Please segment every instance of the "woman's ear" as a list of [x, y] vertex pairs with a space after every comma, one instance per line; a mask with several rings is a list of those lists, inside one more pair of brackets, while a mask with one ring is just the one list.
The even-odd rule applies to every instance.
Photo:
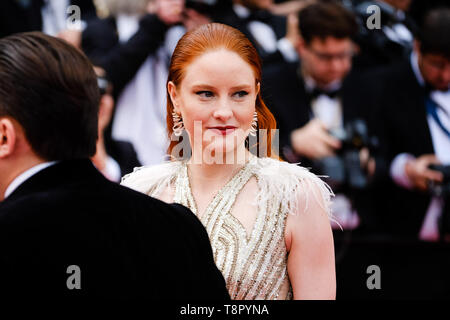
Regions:
[[176, 113], [180, 113], [178, 100], [178, 96], [177, 89], [175, 85], [172, 81], [169, 81], [167, 85], [167, 89], [173, 106]]
[[258, 82], [256, 86], [256, 98], [260, 92], [260, 82]]

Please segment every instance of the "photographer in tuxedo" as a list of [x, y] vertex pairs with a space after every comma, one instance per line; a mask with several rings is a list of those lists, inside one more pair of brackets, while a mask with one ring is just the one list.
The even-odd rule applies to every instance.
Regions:
[[179, 205], [169, 205], [108, 181], [92, 164], [89, 158], [95, 154], [98, 125], [99, 90], [96, 76], [88, 59], [77, 50], [62, 40], [34, 32], [10, 36], [0, 40], [0, 201], [0, 296], [8, 298], [95, 298], [197, 299], [229, 299], [223, 277], [215, 265], [207, 233], [198, 219], [187, 209]]
[[269, 64], [275, 64], [298, 61], [298, 57], [295, 49], [298, 39], [298, 35], [295, 21], [289, 20], [284, 16], [272, 14], [270, 10], [273, 5], [273, 0], [232, 0], [232, 6], [222, 12], [218, 13], [214, 20], [221, 23], [229, 25], [236, 28], [246, 35], [254, 45], [263, 61], [263, 67]]
[[[360, 88], [356, 76], [350, 74], [355, 47], [352, 40], [358, 30], [354, 15], [337, 2], [331, 1], [320, 1], [304, 8], [299, 14], [299, 26], [302, 39], [297, 48], [301, 64], [286, 66], [281, 73], [277, 70], [266, 70], [264, 84], [270, 89], [266, 93], [266, 99], [269, 107], [276, 117], [280, 133], [280, 144], [282, 156], [287, 160], [294, 163], [300, 162], [304, 166], [311, 167], [316, 174], [330, 176], [331, 180], [326, 180], [337, 194], [333, 202], [333, 213], [344, 229], [353, 229], [357, 227], [362, 214], [364, 214], [364, 224], [371, 224], [369, 211], [375, 210], [373, 205], [368, 201], [369, 195], [356, 195], [352, 184], [368, 185], [368, 174], [374, 172], [374, 161], [370, 158], [367, 123], [361, 127], [361, 120], [368, 120], [369, 111], [360, 98]], [[354, 138], [348, 128], [360, 135], [361, 144], [357, 146], [353, 145]], [[343, 172], [349, 161], [358, 172]], [[356, 175], [360, 181], [351, 181]], [[339, 172], [335, 173], [333, 168], [338, 168]], [[355, 196], [350, 200], [348, 195]], [[355, 213], [356, 206], [359, 216]]]
[[[368, 0], [356, 5], [353, 9], [358, 17], [360, 31], [357, 38], [357, 42], [360, 48], [360, 53], [355, 60], [355, 68], [360, 69], [364, 69], [375, 68], [396, 63], [409, 56], [412, 50], [413, 45], [414, 35], [417, 31], [417, 24], [409, 14], [408, 10], [411, 4], [411, 0]], [[379, 8], [380, 20], [380, 24], [379, 28], [369, 29], [367, 22], [370, 21], [373, 11], [367, 9], [372, 6]]]
[[391, 198], [389, 211], [383, 217], [385, 230], [394, 235], [418, 238], [424, 240], [435, 241], [449, 231], [448, 212], [450, 208], [448, 202], [448, 174], [443, 173], [443, 168], [433, 168], [432, 165], [450, 165], [450, 39], [444, 35], [450, 33], [450, 8], [432, 9], [426, 16], [419, 37], [415, 42], [415, 48], [410, 58], [395, 66], [372, 75], [374, 83], [372, 100], [378, 113], [377, 128], [380, 141], [389, 164], [385, 175], [390, 178], [390, 185], [385, 194]]

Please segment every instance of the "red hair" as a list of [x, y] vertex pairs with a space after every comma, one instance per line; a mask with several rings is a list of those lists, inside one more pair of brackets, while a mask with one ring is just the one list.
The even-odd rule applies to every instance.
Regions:
[[[232, 27], [218, 23], [206, 24], [186, 33], [179, 41], [172, 56], [169, 71], [167, 84], [170, 80], [178, 87], [184, 78], [186, 68], [195, 58], [199, 57], [209, 51], [224, 49], [237, 53], [242, 59], [248, 63], [253, 70], [255, 75], [255, 84], [261, 83], [262, 78], [261, 61], [255, 48], [243, 33]], [[271, 143], [272, 145], [271, 129], [276, 129], [276, 121], [273, 115], [262, 100], [260, 88], [255, 105], [258, 116], [258, 129], [267, 129], [267, 138], [262, 147], [266, 149], [266, 154], [269, 158], [272, 154]], [[167, 125], [169, 140], [173, 132], [173, 120], [172, 113], [174, 109], [166, 84], [167, 96]], [[171, 141], [167, 152], [171, 154], [172, 150], [179, 142], [177, 141]]]

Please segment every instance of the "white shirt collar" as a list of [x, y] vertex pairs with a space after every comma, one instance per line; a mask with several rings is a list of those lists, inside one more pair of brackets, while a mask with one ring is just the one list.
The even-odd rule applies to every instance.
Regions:
[[239, 17], [244, 19], [248, 17], [250, 14], [251, 13], [249, 9], [239, 4], [233, 4], [233, 9], [238, 16]]
[[421, 86], [425, 86], [425, 81], [421, 73], [418, 62], [418, 56], [416, 52], [414, 50], [411, 54], [410, 59], [410, 61], [412, 68], [417, 80]]
[[10, 183], [6, 190], [4, 194], [4, 199], [5, 199], [10, 195], [23, 183], [37, 173], [46, 168], [56, 163], [56, 161], [52, 161], [50, 162], [45, 162], [32, 167], [19, 175]]
[[[312, 91], [315, 89], [314, 88], [318, 87], [315, 80], [310, 76], [306, 75], [303, 76], [305, 85], [307, 91]], [[338, 90], [342, 85], [342, 81], [340, 80], [335, 80], [322, 89], [326, 91], [331, 91]]]

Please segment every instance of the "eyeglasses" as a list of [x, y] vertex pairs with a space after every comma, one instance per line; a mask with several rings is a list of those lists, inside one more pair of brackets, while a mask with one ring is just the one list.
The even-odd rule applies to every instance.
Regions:
[[312, 53], [320, 60], [328, 63], [334, 60], [334, 59], [341, 60], [345, 60], [353, 58], [353, 57], [356, 53], [352, 50], [345, 52], [344, 52], [337, 54], [333, 54], [321, 53], [310, 47], [306, 48]]

